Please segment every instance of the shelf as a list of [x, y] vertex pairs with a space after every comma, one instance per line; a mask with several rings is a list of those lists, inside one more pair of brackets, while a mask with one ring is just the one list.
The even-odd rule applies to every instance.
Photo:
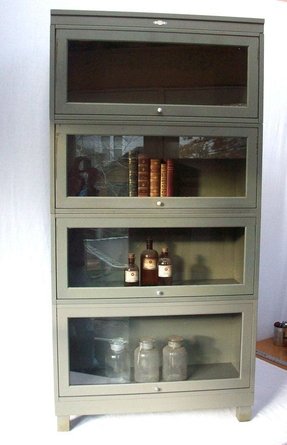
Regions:
[[[188, 371], [188, 376], [187, 381], [200, 380], [206, 380], [229, 379], [239, 378], [239, 373], [235, 366], [231, 363], [212, 363], [210, 364], [189, 366]], [[71, 371], [69, 379], [70, 385], [105, 385], [116, 384], [125, 385], [134, 384], [134, 381], [122, 383], [113, 378], [109, 378], [103, 375], [91, 374], [79, 372], [75, 372]], [[131, 375], [133, 375], [133, 371], [132, 369]], [[160, 381], [161, 384], [165, 382]]]
[[[110, 279], [105, 280], [104, 277], [96, 276], [94, 278], [90, 277], [86, 278], [86, 270], [79, 271], [78, 269], [76, 270], [71, 270], [71, 274], [73, 275], [74, 279], [70, 281], [70, 287], [91, 287], [95, 288], [100, 287], [115, 287], [119, 288], [123, 287], [123, 279], [117, 281], [113, 281]], [[178, 281], [174, 280], [172, 286], [198, 286], [205, 285], [209, 286], [228, 285], [236, 285], [243, 284], [239, 281], [232, 278], [227, 278], [223, 279], [204, 279], [184, 280]], [[122, 270], [121, 276], [123, 276], [123, 268]]]

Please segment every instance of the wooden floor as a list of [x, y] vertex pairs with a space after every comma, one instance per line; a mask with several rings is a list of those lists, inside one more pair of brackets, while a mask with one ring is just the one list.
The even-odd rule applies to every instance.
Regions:
[[286, 370], [287, 370], [287, 346], [278, 346], [273, 344], [273, 338], [269, 338], [264, 340], [257, 342], [256, 347], [256, 356], [259, 358], [275, 365]]

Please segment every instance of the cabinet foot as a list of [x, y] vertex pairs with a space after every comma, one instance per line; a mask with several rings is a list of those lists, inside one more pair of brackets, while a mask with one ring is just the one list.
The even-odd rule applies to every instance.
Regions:
[[70, 416], [58, 416], [57, 419], [57, 428], [58, 432], [66, 432], [70, 430]]
[[236, 408], [236, 413], [237, 419], [241, 422], [246, 421], [250, 421], [252, 417], [252, 407], [250, 406], [242, 406]]

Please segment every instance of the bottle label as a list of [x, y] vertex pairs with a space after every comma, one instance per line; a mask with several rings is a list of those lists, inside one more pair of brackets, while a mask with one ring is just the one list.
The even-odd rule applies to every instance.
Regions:
[[157, 260], [152, 258], [145, 258], [143, 262], [143, 269], [148, 270], [155, 270], [157, 267]]
[[139, 281], [138, 271], [125, 271], [125, 282], [128, 283], [134, 283]]
[[171, 277], [172, 275], [172, 266], [170, 265], [159, 265], [158, 268], [158, 276], [164, 278]]

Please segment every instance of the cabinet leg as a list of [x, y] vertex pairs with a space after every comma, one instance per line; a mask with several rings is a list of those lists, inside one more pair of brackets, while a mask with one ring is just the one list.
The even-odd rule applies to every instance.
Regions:
[[237, 419], [241, 422], [246, 421], [250, 421], [252, 417], [252, 407], [250, 406], [241, 406], [236, 408], [236, 413]]
[[66, 432], [70, 430], [70, 416], [58, 416], [57, 419], [57, 428], [58, 432]]

